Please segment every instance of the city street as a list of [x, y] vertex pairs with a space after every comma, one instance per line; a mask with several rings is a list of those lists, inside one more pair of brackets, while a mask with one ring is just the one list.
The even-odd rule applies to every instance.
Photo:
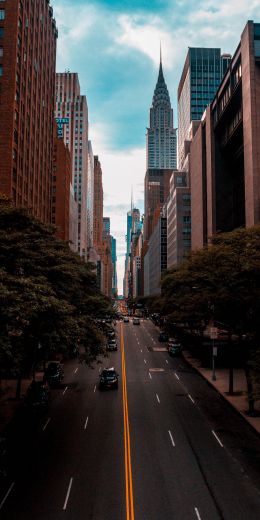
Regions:
[[[87, 368], [72, 360], [66, 364], [64, 382], [61, 388], [52, 390], [52, 403], [47, 413], [33, 415], [23, 409], [9, 429], [8, 446], [9, 475], [1, 480], [0, 501], [0, 520], [167, 520], [258, 520], [260, 512], [260, 476], [259, 472], [260, 450], [259, 440], [250, 427], [182, 358], [170, 358], [165, 345], [158, 342], [158, 329], [148, 320], [141, 320], [140, 326], [133, 325], [131, 318], [129, 323], [117, 323], [118, 352], [109, 353], [109, 358], [91, 368]], [[119, 374], [119, 390], [102, 391], [98, 389], [99, 373], [103, 366], [114, 366]]]

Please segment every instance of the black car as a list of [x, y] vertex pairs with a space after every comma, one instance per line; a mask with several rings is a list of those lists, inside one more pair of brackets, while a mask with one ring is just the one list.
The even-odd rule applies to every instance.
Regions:
[[45, 381], [32, 381], [32, 382], [28, 388], [25, 398], [25, 403], [28, 407], [37, 408], [47, 408], [49, 404], [49, 390], [48, 386]]
[[49, 362], [44, 375], [44, 380], [47, 381], [50, 386], [59, 386], [61, 383], [64, 377], [63, 367], [59, 361], [51, 361], [53, 362]]
[[102, 371], [100, 375], [100, 381], [99, 386], [100, 390], [107, 389], [111, 388], [118, 389], [118, 374], [112, 366], [111, 368], [107, 368]]
[[107, 343], [107, 351], [116, 351], [117, 349], [117, 344], [116, 339], [109, 339]]

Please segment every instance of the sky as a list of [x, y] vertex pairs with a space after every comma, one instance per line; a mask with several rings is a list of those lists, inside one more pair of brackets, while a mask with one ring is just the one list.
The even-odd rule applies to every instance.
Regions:
[[78, 73], [81, 87], [81, 93], [87, 96], [89, 112], [89, 136], [92, 142], [94, 154], [99, 156], [102, 165], [104, 194], [104, 215], [111, 218], [111, 233], [117, 240], [117, 250], [118, 288], [121, 295], [125, 253], [126, 215], [130, 207], [132, 186], [135, 206], [143, 212], [143, 190], [146, 165], [145, 138], [152, 98], [158, 74], [160, 45], [161, 40], [164, 74], [174, 111], [174, 123], [177, 128], [177, 90], [188, 47], [220, 47], [222, 51], [233, 54], [238, 44], [242, 30], [249, 19], [260, 22], [260, 0], [166, 0], [72, 0], [52, 0], [59, 33], [57, 55], [57, 72], [68, 70]]

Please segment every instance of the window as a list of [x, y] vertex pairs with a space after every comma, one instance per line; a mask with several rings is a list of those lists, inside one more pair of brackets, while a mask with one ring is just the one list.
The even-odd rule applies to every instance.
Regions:
[[2, 27], [0, 27], [0, 37], [3, 37], [4, 35], [4, 28]]
[[5, 18], [5, 10], [4, 9], [0, 9], [0, 20], [4, 20]]
[[3, 47], [0, 47], [0, 57], [3, 57]]
[[4, 66], [0, 65], [0, 78], [3, 74], [3, 67]]

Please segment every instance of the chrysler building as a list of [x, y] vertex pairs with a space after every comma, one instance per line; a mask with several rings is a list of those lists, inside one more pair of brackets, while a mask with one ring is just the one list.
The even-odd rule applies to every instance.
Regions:
[[150, 111], [150, 126], [147, 130], [146, 140], [147, 160], [147, 169], [177, 169], [177, 142], [176, 129], [174, 129], [173, 112], [171, 105], [169, 93], [164, 78], [162, 66], [162, 60], [160, 55], [160, 62], [159, 73], [157, 82]]

